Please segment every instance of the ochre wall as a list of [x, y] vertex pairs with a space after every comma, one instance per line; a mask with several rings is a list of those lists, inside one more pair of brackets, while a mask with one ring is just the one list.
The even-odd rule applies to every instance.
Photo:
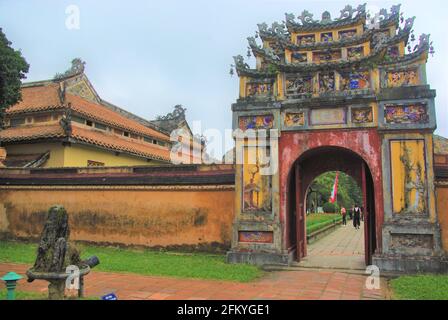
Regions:
[[117, 156], [114, 152], [91, 147], [73, 144], [70, 146], [66, 146], [64, 153], [65, 154], [64, 161], [64, 167], [80, 167], [87, 166], [87, 161], [90, 160], [102, 162], [107, 166], [123, 166], [146, 165], [150, 165], [161, 164], [161, 162], [155, 161], [146, 162], [146, 159], [132, 156], [123, 153]]
[[448, 185], [446, 186], [440, 186], [436, 188], [437, 213], [441, 229], [442, 237], [442, 244], [445, 252], [448, 252]]
[[200, 189], [194, 186], [191, 190], [173, 188], [162, 190], [146, 189], [138, 190], [138, 187], [120, 187], [104, 188], [91, 186], [78, 188], [50, 187], [36, 188], [27, 186], [10, 189], [4, 187], [0, 192], [0, 232], [13, 237], [36, 238], [40, 235], [48, 209], [51, 205], [62, 204], [70, 215], [71, 239], [93, 242], [151, 246], [202, 245], [206, 248], [211, 244], [230, 245], [232, 223], [234, 215], [233, 211], [234, 191], [231, 186], [217, 187], [211, 190], [207, 187]]

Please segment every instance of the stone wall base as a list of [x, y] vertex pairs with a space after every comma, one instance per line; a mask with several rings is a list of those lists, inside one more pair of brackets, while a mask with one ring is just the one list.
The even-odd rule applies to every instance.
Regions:
[[448, 256], [414, 256], [392, 255], [374, 255], [372, 260], [372, 264], [378, 266], [381, 272], [392, 272], [415, 273], [444, 273], [448, 272]]
[[258, 265], [279, 264], [285, 265], [289, 265], [293, 260], [292, 254], [265, 253], [263, 252], [248, 252], [229, 251], [227, 254], [227, 263], [242, 263]]

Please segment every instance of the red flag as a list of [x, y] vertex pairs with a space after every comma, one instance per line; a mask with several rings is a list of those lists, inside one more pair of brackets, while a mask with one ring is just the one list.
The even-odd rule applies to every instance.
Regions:
[[339, 172], [336, 172], [336, 175], [332, 191], [329, 201], [329, 202], [333, 203], [335, 202], [337, 198], [338, 184], [338, 176]]

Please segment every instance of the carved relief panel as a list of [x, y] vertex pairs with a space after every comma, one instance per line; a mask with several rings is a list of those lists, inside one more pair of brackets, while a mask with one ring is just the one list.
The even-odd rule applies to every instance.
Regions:
[[244, 131], [244, 130], [251, 129], [271, 129], [273, 128], [274, 120], [274, 116], [272, 115], [256, 115], [254, 116], [240, 116], [238, 120], [239, 120], [239, 128]]
[[392, 192], [391, 197], [392, 201], [393, 213], [402, 214], [423, 214], [427, 212], [427, 186], [425, 156], [425, 140], [413, 139], [411, 140], [390, 140], [391, 170]]
[[385, 122], [389, 124], [417, 124], [426, 123], [429, 121], [429, 117], [426, 103], [409, 103], [407, 104], [393, 104], [385, 105], [384, 110]]
[[269, 164], [270, 151], [269, 147], [262, 148], [254, 146], [245, 146], [244, 149], [243, 180], [242, 186], [243, 200], [242, 207], [244, 212], [261, 212], [270, 213], [272, 210], [272, 197], [271, 193], [272, 183], [272, 175], [268, 174], [266, 169], [269, 168], [270, 162]]

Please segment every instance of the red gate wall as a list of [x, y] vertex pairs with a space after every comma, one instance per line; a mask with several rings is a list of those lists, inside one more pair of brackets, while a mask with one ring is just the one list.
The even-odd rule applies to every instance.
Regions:
[[376, 129], [343, 130], [321, 130], [294, 132], [282, 132], [279, 141], [280, 198], [280, 220], [282, 224], [284, 249], [288, 249], [291, 245], [289, 235], [288, 199], [287, 198], [289, 181], [287, 181], [293, 167], [294, 163], [303, 153], [312, 149], [323, 147], [339, 147], [347, 149], [359, 155], [367, 164], [370, 170], [373, 179], [375, 199], [376, 229], [376, 234], [378, 253], [381, 252], [382, 244], [381, 231], [384, 218], [382, 183], [381, 137]]

